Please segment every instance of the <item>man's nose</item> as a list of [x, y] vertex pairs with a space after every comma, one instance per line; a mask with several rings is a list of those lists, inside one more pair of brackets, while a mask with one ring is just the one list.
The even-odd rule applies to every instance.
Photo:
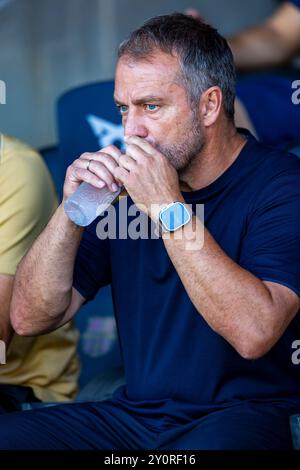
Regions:
[[148, 131], [141, 119], [141, 117], [129, 112], [123, 122], [124, 128], [124, 137], [137, 136], [142, 138], [146, 138], [148, 135]]

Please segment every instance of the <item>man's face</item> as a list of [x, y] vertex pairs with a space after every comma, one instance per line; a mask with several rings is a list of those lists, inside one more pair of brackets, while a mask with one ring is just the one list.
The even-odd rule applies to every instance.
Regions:
[[148, 61], [134, 61], [127, 56], [122, 56], [117, 65], [115, 81], [115, 100], [121, 112], [125, 136], [138, 136], [144, 138], [168, 158], [171, 164], [179, 171], [184, 170], [201, 150], [203, 146], [203, 136], [201, 123], [198, 114], [198, 109], [192, 110], [187, 93], [180, 81], [180, 72], [177, 58], [158, 50]]

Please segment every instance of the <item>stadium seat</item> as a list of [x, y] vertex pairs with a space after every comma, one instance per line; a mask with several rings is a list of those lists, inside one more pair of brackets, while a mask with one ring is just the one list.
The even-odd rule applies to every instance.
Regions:
[[114, 81], [107, 81], [82, 86], [69, 91], [65, 93], [59, 98], [57, 108], [57, 116], [59, 143], [60, 149], [62, 154], [63, 164], [65, 168], [83, 153], [96, 151], [110, 144], [116, 145], [119, 147], [123, 147], [123, 129], [121, 123], [121, 117], [113, 101], [114, 85]]
[[61, 156], [60, 150], [58, 146], [52, 146], [50, 147], [43, 148], [39, 150], [39, 151], [43, 158], [51, 174], [56, 190], [60, 201], [62, 198], [62, 194], [64, 178], [65, 174], [62, 157]]

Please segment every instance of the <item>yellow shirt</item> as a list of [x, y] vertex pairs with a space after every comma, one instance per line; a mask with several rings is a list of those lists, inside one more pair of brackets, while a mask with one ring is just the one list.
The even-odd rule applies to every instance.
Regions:
[[[35, 239], [45, 226], [57, 206], [57, 200], [53, 184], [49, 173], [41, 157], [32, 148], [17, 140], [0, 134], [0, 274], [14, 275], [18, 264]], [[76, 350], [78, 338], [78, 334], [71, 323], [49, 334], [36, 337], [24, 337], [14, 336], [8, 351], [6, 360], [7, 364], [0, 367], [0, 383], [26, 386], [30, 386], [37, 397], [43, 401], [65, 401], [74, 398], [77, 390], [77, 383], [79, 371], [79, 365]]]

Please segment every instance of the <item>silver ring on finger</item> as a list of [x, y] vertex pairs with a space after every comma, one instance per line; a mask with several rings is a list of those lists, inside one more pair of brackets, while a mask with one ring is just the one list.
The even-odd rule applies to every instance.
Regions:
[[92, 163], [93, 159], [89, 159], [88, 163], [87, 164], [86, 170], [88, 170], [89, 172], [91, 161]]

